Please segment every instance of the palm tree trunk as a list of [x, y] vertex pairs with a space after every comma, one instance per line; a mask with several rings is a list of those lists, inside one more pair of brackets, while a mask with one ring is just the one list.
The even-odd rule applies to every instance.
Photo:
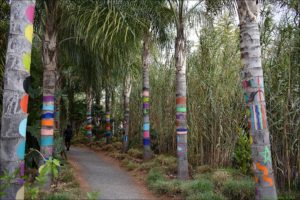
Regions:
[[86, 117], [86, 125], [85, 130], [86, 128], [86, 134], [90, 142], [91, 142], [92, 138], [92, 105], [93, 101], [92, 90], [90, 87], [86, 93], [87, 108]]
[[[24, 176], [24, 164], [25, 143], [27, 122], [28, 90], [32, 43], [35, 0], [25, 0], [21, 1], [15, 0], [11, 0], [10, 25], [8, 45], [7, 49], [4, 79], [3, 108], [1, 127], [0, 144], [0, 175], [3, 175], [7, 171], [12, 177], [15, 172], [19, 171], [15, 179], [10, 182], [8, 186], [4, 191], [4, 195], [0, 197], [0, 199], [24, 199], [24, 180], [20, 177]], [[1, 185], [4, 184], [1, 180]]]
[[110, 105], [110, 93], [108, 89], [106, 89], [105, 94], [105, 104], [106, 116], [105, 114], [106, 121], [106, 125], [105, 127], [106, 131], [105, 136], [106, 134], [106, 142], [108, 145], [111, 141], [111, 127], [110, 112], [111, 114]]
[[179, 24], [177, 30], [177, 35], [175, 43], [175, 54], [176, 76], [176, 123], [177, 145], [178, 178], [184, 180], [189, 178], [188, 166], [187, 147], [187, 122], [186, 115], [187, 117], [186, 108], [186, 95], [187, 91], [186, 78], [186, 52], [185, 45], [184, 26], [183, 19]]
[[272, 165], [272, 160], [270, 147], [269, 132], [267, 121], [264, 88], [263, 72], [261, 60], [261, 56], [260, 35], [257, 20], [259, 11], [257, 1], [253, 0], [252, 1], [246, 0], [237, 0], [240, 23], [240, 46], [242, 63], [243, 63], [242, 81], [249, 120], [250, 132], [250, 140], [252, 144], [252, 158], [254, 166], [254, 171], [256, 183], [256, 200], [267, 199], [277, 199], [277, 196]]
[[56, 86], [56, 91], [59, 91], [59, 93], [56, 97], [55, 100], [55, 131], [59, 133], [61, 132], [60, 129], [60, 124], [61, 114], [60, 116], [61, 106], [62, 98], [60, 93], [61, 91], [61, 81], [59, 76], [59, 72], [57, 75]]
[[45, 32], [43, 40], [43, 63], [44, 67], [43, 78], [43, 101], [41, 125], [41, 152], [46, 159], [52, 157], [53, 149], [53, 136], [54, 120], [54, 116], [55, 104], [54, 106], [55, 98], [56, 79], [57, 71], [57, 35], [58, 31], [56, 27], [56, 18], [57, 0], [52, 0], [47, 5], [47, 14], [45, 28]]
[[[115, 113], [115, 93], [113, 89], [111, 92], [111, 114], [110, 118], [113, 119], [114, 119]], [[115, 133], [114, 131], [116, 130], [114, 129], [115, 121], [113, 120], [111, 120], [111, 138]]]
[[151, 146], [150, 141], [150, 119], [149, 115], [150, 99], [150, 88], [149, 71], [150, 57], [149, 50], [150, 38], [150, 34], [151, 33], [147, 32], [144, 34], [143, 45], [143, 52], [142, 56], [143, 68], [143, 135], [144, 155], [144, 160], [149, 160], [152, 156]]
[[130, 118], [129, 117], [130, 109], [129, 105], [130, 101], [131, 87], [132, 89], [131, 81], [131, 77], [129, 73], [125, 78], [124, 87], [124, 123], [123, 128], [124, 126], [123, 146], [123, 152], [127, 152], [128, 150], [128, 142], [129, 126], [129, 122]]

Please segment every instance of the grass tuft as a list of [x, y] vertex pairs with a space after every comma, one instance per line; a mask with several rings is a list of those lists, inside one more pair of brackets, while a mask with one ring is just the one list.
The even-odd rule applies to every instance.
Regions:
[[212, 177], [211, 177], [214, 184], [218, 187], [220, 187], [224, 185], [224, 183], [230, 179], [231, 179], [231, 174], [225, 170], [215, 170], [217, 171], [213, 172]]
[[113, 144], [114, 148], [118, 150], [122, 150], [123, 146], [122, 142], [114, 142]]
[[223, 188], [222, 187], [222, 192], [224, 195], [232, 200], [248, 200], [255, 199], [255, 186], [254, 181], [249, 178], [246, 179], [236, 180], [229, 180], [225, 182]]
[[70, 198], [70, 194], [68, 193], [51, 193], [44, 199], [47, 200], [71, 200]]
[[164, 194], [173, 195], [180, 194], [181, 192], [181, 182], [177, 180], [165, 181], [167, 180], [158, 180], [151, 185], [150, 184], [150, 189], [154, 191], [159, 194]]
[[225, 197], [220, 194], [214, 193], [211, 191], [207, 191], [209, 192], [198, 193], [194, 193], [186, 197], [188, 198], [185, 199], [190, 200], [226, 200], [226, 197]]
[[165, 178], [162, 173], [161, 170], [158, 169], [158, 168], [155, 168], [151, 169], [147, 177], [147, 184], [148, 184], [150, 188], [156, 183], [154, 182], [160, 181], [164, 181], [165, 179]]
[[142, 159], [143, 159], [143, 152], [141, 150], [132, 148], [133, 149], [128, 150], [127, 154], [128, 152], [128, 156], [129, 155], [135, 158]]
[[170, 173], [175, 174], [177, 171], [177, 160], [174, 156], [164, 155], [158, 155], [154, 160], [156, 163], [168, 173]]
[[188, 196], [189, 195], [196, 193], [202, 193], [204, 192], [213, 191], [214, 187], [213, 183], [210, 180], [206, 179], [198, 179], [200, 180], [195, 180], [187, 181], [183, 182], [182, 187], [182, 193]]

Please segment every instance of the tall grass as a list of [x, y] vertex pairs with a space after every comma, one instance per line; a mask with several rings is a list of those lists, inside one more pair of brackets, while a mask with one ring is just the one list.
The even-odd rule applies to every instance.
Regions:
[[[188, 150], [189, 162], [193, 165], [208, 165], [214, 167], [231, 166], [234, 148], [240, 132], [248, 132], [246, 115], [240, 77], [239, 33], [237, 28], [229, 17], [225, 16], [212, 26], [203, 27], [200, 33], [199, 48], [188, 55], [188, 71], [187, 75], [188, 93]], [[299, 28], [293, 27], [289, 21], [276, 26], [266, 17], [262, 31], [263, 61], [265, 80], [265, 86], [268, 116], [272, 146], [273, 163], [277, 181], [280, 188], [295, 188], [299, 182], [299, 165], [300, 147], [299, 143], [300, 135], [300, 115], [299, 111], [300, 101], [300, 71]], [[171, 64], [152, 62], [150, 79], [150, 111], [151, 133], [154, 150], [158, 153], [176, 154], [175, 111], [175, 67]], [[134, 83], [131, 96], [130, 131], [131, 145], [136, 146], [141, 144], [142, 109], [141, 94], [141, 77], [137, 77]]]

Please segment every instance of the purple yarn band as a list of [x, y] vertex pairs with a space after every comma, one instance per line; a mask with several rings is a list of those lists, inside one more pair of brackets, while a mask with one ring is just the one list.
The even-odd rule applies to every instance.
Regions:
[[43, 96], [43, 102], [54, 102], [54, 96]]
[[143, 108], [149, 108], [149, 103], [143, 103]]

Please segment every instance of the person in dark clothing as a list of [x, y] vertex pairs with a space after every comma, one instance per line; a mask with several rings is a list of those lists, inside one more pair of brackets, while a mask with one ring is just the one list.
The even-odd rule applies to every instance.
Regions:
[[70, 125], [68, 125], [67, 128], [64, 133], [65, 145], [67, 149], [68, 152], [71, 144], [71, 140], [73, 135], [72, 129]]

